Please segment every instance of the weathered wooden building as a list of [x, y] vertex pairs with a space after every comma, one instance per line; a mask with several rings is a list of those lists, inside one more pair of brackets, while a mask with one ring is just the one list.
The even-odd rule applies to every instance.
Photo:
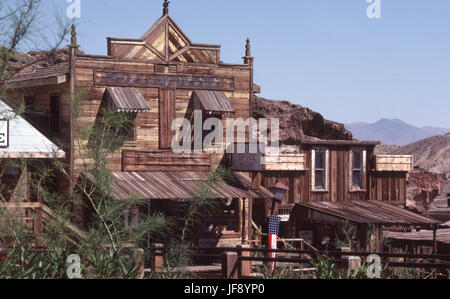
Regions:
[[[224, 120], [230, 118], [247, 120], [252, 116], [251, 101], [260, 88], [253, 81], [253, 59], [248, 39], [242, 65], [221, 62], [221, 49], [219, 45], [193, 43], [169, 15], [167, 0], [164, 4], [163, 15], [141, 38], [107, 38], [107, 56], [87, 55], [78, 50], [76, 33], [72, 31], [72, 43], [70, 47], [70, 61], [36, 69], [31, 67], [17, 74], [9, 83], [11, 104], [20, 102], [22, 97], [28, 109], [36, 113], [28, 117], [33, 124], [50, 137], [55, 137], [67, 143], [66, 161], [70, 166], [72, 181], [60, 176], [58, 183], [59, 188], [72, 188], [79, 175], [88, 175], [89, 166], [83, 146], [89, 142], [89, 138], [78, 133], [81, 128], [96, 126], [104, 108], [133, 116], [134, 121], [125, 133], [126, 139], [122, 147], [109, 157], [109, 165], [112, 171], [114, 196], [119, 200], [130, 196], [149, 201], [149, 209], [161, 209], [170, 213], [175, 203], [192, 199], [210, 169], [219, 165], [232, 166], [235, 172], [235, 182], [221, 181], [210, 197], [227, 201], [228, 205], [224, 212], [206, 221], [199, 235], [198, 244], [208, 246], [234, 245], [251, 239], [253, 224], [264, 227], [267, 217], [272, 213], [282, 215], [285, 220], [300, 219], [293, 214], [297, 205], [310, 202], [382, 201], [397, 205], [404, 204], [406, 196], [406, 174], [412, 167], [412, 156], [374, 156], [374, 149], [378, 142], [371, 142], [306, 139], [289, 152], [283, 152], [278, 156], [266, 155], [266, 163], [247, 168], [231, 162], [240, 156], [223, 153], [191, 153], [177, 154], [172, 151], [171, 143], [175, 133], [172, 124], [175, 119], [184, 118], [192, 122], [197, 120], [193, 110], [202, 110], [201, 123], [212, 117]], [[285, 184], [287, 191], [278, 204], [275, 195], [270, 191], [277, 183]], [[286, 236], [297, 235], [301, 230], [296, 223], [291, 223], [283, 230]], [[80, 103], [74, 103], [81, 91]], [[227, 144], [216, 144], [224, 149]], [[249, 130], [245, 127], [246, 136]]]
[[[247, 39], [246, 53], [242, 64], [230, 64], [222, 62], [220, 45], [193, 43], [169, 15], [167, 0], [164, 4], [163, 16], [140, 38], [107, 38], [107, 56], [83, 54], [78, 48], [75, 31], [72, 32], [72, 43], [70, 47], [70, 61], [41, 68], [29, 67], [14, 76], [9, 82], [10, 88], [9, 102], [17, 105], [23, 98], [32, 123], [50, 137], [67, 142], [66, 161], [70, 166], [71, 180], [64, 176], [58, 176], [60, 189], [73, 188], [79, 175], [89, 176], [89, 166], [91, 162], [85, 148], [90, 138], [80, 133], [83, 128], [97, 126], [102, 116], [102, 108], [130, 115], [135, 120], [123, 134], [127, 137], [122, 147], [109, 157], [109, 167], [112, 171], [114, 195], [117, 199], [130, 196], [149, 201], [149, 209], [162, 209], [169, 212], [174, 203], [191, 199], [199, 190], [201, 183], [207, 180], [208, 171], [217, 167], [227, 158], [224, 153], [212, 154], [199, 153], [185, 154], [176, 154], [172, 151], [171, 144], [174, 134], [172, 124], [175, 119], [182, 118], [194, 121], [194, 109], [201, 109], [203, 121], [211, 117], [222, 119], [229, 117], [246, 119], [250, 118], [250, 104], [253, 94], [253, 59], [250, 52], [250, 43]], [[234, 182], [222, 181], [218, 190], [212, 192], [211, 198], [227, 200], [229, 205], [222, 215], [215, 215], [204, 227], [199, 236], [200, 242], [209, 245], [236, 245], [250, 237], [252, 201], [269, 199], [274, 195], [265, 189], [251, 190], [251, 179], [243, 173], [236, 173]], [[84, 212], [80, 209], [80, 218], [85, 219]]]

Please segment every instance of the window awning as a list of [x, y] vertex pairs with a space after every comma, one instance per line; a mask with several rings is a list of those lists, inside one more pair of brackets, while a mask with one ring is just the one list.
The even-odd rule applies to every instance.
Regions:
[[114, 109], [119, 112], [150, 112], [150, 108], [141, 92], [137, 88], [119, 87], [108, 87], [105, 92], [108, 101], [108, 106]]
[[[124, 200], [133, 197], [140, 200], [166, 200], [187, 201], [195, 199], [204, 193], [205, 184], [209, 181], [211, 173], [205, 171], [160, 171], [156, 172], [112, 172], [112, 197], [116, 199], [120, 199]], [[208, 198], [213, 199], [245, 198], [262, 199], [268, 199], [275, 198], [274, 194], [264, 188], [257, 190], [250, 190], [252, 182], [249, 177], [239, 172], [234, 172], [234, 179], [219, 179], [210, 190], [208, 194]], [[88, 173], [85, 175], [92, 180], [92, 175]]]
[[194, 99], [196, 102], [196, 108], [202, 109], [203, 111], [208, 112], [226, 114], [232, 114], [236, 112], [224, 92], [218, 91], [194, 90]]

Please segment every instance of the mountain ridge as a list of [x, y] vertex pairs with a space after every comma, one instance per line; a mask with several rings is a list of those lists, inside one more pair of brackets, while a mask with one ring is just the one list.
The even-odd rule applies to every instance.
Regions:
[[405, 122], [399, 119], [393, 119], [383, 118], [374, 123], [358, 122], [344, 125], [346, 128], [353, 133], [354, 138], [361, 140], [377, 140], [382, 142], [382, 144], [404, 146], [415, 142], [424, 139], [434, 136], [442, 135], [450, 132], [450, 129], [446, 128], [426, 126], [427, 127], [418, 127]]

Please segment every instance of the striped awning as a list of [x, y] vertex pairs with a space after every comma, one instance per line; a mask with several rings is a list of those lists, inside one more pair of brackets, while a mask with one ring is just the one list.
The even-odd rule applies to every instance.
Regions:
[[119, 112], [150, 112], [150, 108], [140, 90], [136, 88], [120, 87], [108, 87], [105, 92], [108, 102], [108, 106], [114, 109]]
[[194, 90], [194, 99], [196, 102], [196, 106], [202, 106], [195, 108], [200, 108], [206, 112], [220, 113], [224, 114], [227, 113], [232, 114], [236, 112], [224, 92], [219, 91]]

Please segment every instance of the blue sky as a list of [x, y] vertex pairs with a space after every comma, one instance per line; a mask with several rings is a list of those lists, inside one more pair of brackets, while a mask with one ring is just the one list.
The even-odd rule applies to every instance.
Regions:
[[[381, 19], [369, 19], [365, 11], [369, 5], [365, 0], [280, 0], [276, 1], [256, 0], [171, 0], [170, 14], [193, 42], [222, 44], [222, 61], [241, 63], [244, 52], [245, 39], [249, 37], [252, 42], [252, 53], [255, 57], [255, 83], [262, 85], [262, 97], [287, 100], [306, 106], [321, 113], [328, 119], [346, 123], [362, 121], [374, 122], [381, 118], [398, 118], [418, 126], [438, 126], [450, 128], [450, 0], [381, 0]], [[84, 51], [91, 54], [106, 54], [106, 37], [120, 37], [139, 38], [162, 14], [162, 0], [82, 0], [82, 11], [79, 27], [79, 43]], [[47, 0], [66, 7], [66, 0]]]

